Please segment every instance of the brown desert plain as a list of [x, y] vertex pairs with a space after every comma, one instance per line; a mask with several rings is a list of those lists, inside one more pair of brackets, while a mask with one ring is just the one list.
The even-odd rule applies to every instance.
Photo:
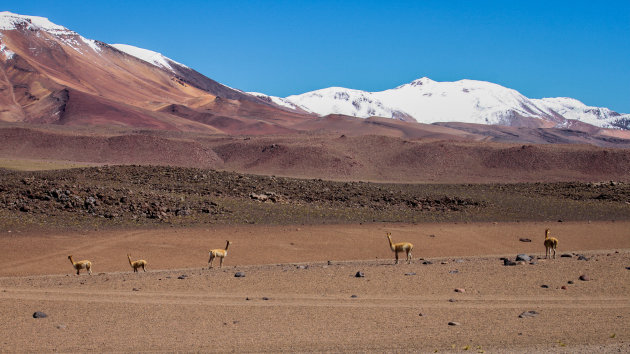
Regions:
[[[0, 170], [0, 352], [540, 352], [581, 353], [630, 351], [630, 188], [627, 182], [516, 183], [512, 184], [408, 184], [297, 179], [186, 168], [139, 166], [106, 166], [45, 171], [48, 165], [27, 160], [3, 160], [8, 165], [34, 171]], [[414, 243], [412, 264], [396, 264], [385, 234], [390, 231], [394, 242]], [[228, 239], [232, 242], [222, 268], [208, 268], [208, 250], [223, 247]], [[559, 241], [556, 259], [544, 259], [544, 231], [547, 227]], [[67, 255], [92, 261], [92, 276], [83, 269], [78, 277]], [[134, 273], [127, 256], [148, 261], [147, 270]], [[507, 267], [503, 258], [514, 261], [518, 253], [533, 258]], [[46, 313], [46, 318], [33, 318], [36, 311]]]

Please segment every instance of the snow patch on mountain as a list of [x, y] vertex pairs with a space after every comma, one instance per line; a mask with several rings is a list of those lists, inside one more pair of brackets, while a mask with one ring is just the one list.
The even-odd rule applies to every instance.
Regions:
[[80, 53], [83, 53], [82, 48], [86, 45], [96, 52], [102, 50], [94, 40], [84, 38], [77, 33], [59, 25], [53, 23], [46, 18], [35, 16], [28, 16], [16, 14], [6, 11], [0, 13], [0, 30], [16, 30], [22, 27], [29, 30], [41, 30], [57, 37], [64, 43]]
[[125, 44], [112, 44], [113, 47], [137, 58], [154, 65], [165, 69], [170, 71], [175, 72], [175, 70], [172, 65], [175, 64], [182, 67], [188, 67], [171, 59], [165, 56], [160, 53], [145, 49]]

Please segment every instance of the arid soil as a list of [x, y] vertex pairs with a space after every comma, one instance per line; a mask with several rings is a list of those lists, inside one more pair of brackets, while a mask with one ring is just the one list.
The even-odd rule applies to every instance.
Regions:
[[335, 182], [318, 179], [297, 179], [224, 172], [203, 169], [141, 166], [106, 166], [66, 170], [22, 172], [0, 170], [0, 230], [37, 229], [50, 230], [161, 226], [186, 226], [220, 224], [297, 224], [397, 222], [412, 223], [424, 222], [521, 221], [557, 221], [630, 220], [630, 184], [622, 182], [583, 183], [579, 182], [498, 184], [395, 184], [356, 182]]
[[[274, 352], [514, 352], [626, 352], [630, 351], [630, 222], [602, 222], [521, 222], [491, 223], [369, 224], [277, 226], [243, 225], [47, 233], [6, 230], [0, 234], [0, 321], [0, 352], [137, 352], [141, 351]], [[394, 241], [414, 242], [413, 263], [393, 265], [393, 255], [384, 234], [391, 231]], [[226, 238], [232, 241], [223, 269], [207, 269], [207, 249], [224, 247]], [[556, 259], [544, 260], [544, 228], [560, 240]], [[94, 275], [75, 275], [67, 256], [93, 261]], [[125, 254], [148, 260], [148, 272], [133, 274]], [[518, 253], [532, 255], [533, 261], [506, 267], [500, 257], [513, 260]], [[35, 311], [46, 312], [47, 318], [32, 318]], [[534, 317], [518, 317], [526, 311], [535, 311]]]

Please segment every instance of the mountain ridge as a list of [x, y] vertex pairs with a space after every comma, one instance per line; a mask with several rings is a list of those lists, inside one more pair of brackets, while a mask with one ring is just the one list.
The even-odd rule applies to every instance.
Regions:
[[330, 114], [342, 114], [362, 118], [376, 116], [423, 123], [454, 122], [516, 126], [555, 127], [564, 128], [584, 123], [603, 128], [630, 129], [630, 114], [621, 114], [604, 107], [592, 107], [572, 98], [553, 98], [529, 99], [517, 91], [491, 82], [464, 79], [452, 82], [438, 82], [425, 77], [383, 91], [371, 92], [340, 87], [330, 87], [282, 98], [254, 92], [252, 94], [288, 108], [300, 109], [323, 116]]

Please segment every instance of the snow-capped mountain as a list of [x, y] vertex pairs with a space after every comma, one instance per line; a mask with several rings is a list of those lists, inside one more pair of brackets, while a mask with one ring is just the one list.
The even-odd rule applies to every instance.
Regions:
[[425, 77], [395, 88], [378, 92], [369, 92], [338, 87], [332, 87], [283, 98], [263, 95], [259, 93], [252, 94], [288, 108], [296, 108], [320, 115], [341, 114], [364, 118], [378, 116], [403, 120], [414, 120], [421, 123], [456, 122], [521, 126], [566, 127], [577, 121], [601, 127], [630, 129], [630, 114], [620, 114], [605, 108], [587, 106], [575, 99], [559, 98], [529, 99], [517, 91], [489, 82], [470, 80], [462, 80], [454, 82], [437, 82]]

